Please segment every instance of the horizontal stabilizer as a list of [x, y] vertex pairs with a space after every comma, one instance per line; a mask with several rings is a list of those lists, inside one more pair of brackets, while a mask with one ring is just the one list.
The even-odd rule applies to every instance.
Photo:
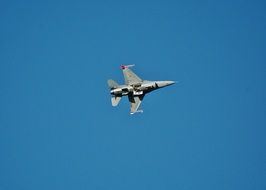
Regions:
[[112, 96], [111, 98], [112, 106], [117, 106], [119, 103], [122, 97], [120, 96]]
[[119, 86], [118, 83], [111, 79], [110, 78], [107, 82], [110, 89], [113, 89], [118, 87]]

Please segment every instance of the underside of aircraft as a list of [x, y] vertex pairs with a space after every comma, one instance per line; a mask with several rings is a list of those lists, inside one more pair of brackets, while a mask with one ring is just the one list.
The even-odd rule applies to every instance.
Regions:
[[112, 106], [117, 106], [122, 98], [124, 96], [128, 96], [128, 99], [130, 103], [130, 113], [133, 114], [137, 112], [144, 112], [141, 110], [139, 110], [140, 105], [144, 98], [146, 94], [155, 90], [171, 85], [175, 83], [174, 81], [153, 81], [143, 80], [133, 72], [133, 71], [129, 68], [135, 66], [133, 65], [122, 65], [121, 68], [123, 72], [125, 83], [124, 85], [120, 85], [116, 82], [110, 78], [107, 82], [110, 89], [111, 99]]

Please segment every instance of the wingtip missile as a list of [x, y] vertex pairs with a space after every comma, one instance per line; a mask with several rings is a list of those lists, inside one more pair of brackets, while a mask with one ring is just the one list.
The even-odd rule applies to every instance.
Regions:
[[121, 69], [123, 70], [127, 68], [129, 68], [135, 66], [135, 64], [130, 64], [132, 65], [121, 65]]
[[130, 112], [131, 116], [132, 115], [136, 113], [143, 113], [143, 110], [138, 110], [134, 112]]

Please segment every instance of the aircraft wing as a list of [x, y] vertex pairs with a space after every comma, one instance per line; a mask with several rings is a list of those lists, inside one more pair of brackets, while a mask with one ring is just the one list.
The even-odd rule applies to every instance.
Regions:
[[128, 97], [130, 104], [130, 106], [131, 112], [129, 113], [133, 114], [139, 111], [138, 109], [145, 95], [144, 94], [139, 96], [129, 95]]
[[131, 69], [128, 68], [133, 66], [134, 65], [129, 65], [127, 66], [123, 65], [121, 66], [125, 80], [126, 85], [130, 85], [142, 82], [142, 79], [135, 74]]

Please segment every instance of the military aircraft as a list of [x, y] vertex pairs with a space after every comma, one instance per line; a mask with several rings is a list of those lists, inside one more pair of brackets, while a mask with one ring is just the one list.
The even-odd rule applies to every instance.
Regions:
[[153, 81], [143, 80], [133, 72], [133, 71], [129, 68], [135, 66], [133, 65], [122, 65], [121, 68], [122, 69], [125, 80], [125, 85], [120, 85], [116, 82], [110, 78], [107, 82], [110, 89], [111, 99], [112, 106], [117, 106], [121, 100], [122, 96], [128, 96], [129, 101], [131, 106], [131, 112], [129, 113], [133, 114], [137, 112], [143, 112], [142, 110], [138, 110], [141, 103], [143, 99], [146, 94], [155, 90], [171, 85], [175, 83], [174, 81]]

